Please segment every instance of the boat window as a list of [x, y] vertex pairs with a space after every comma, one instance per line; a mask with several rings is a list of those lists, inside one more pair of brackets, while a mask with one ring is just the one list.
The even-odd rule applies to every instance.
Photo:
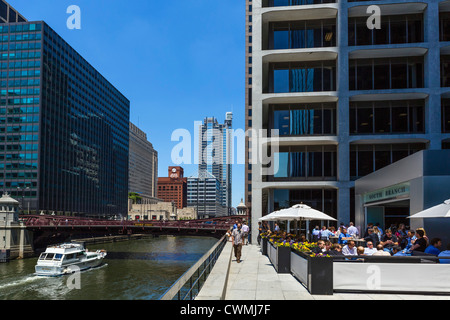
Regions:
[[62, 259], [63, 255], [61, 254], [55, 254], [54, 260], [60, 261]]
[[54, 253], [48, 253], [45, 259], [46, 260], [52, 260], [54, 256]]
[[65, 260], [69, 260], [73, 258], [74, 254], [68, 254], [65, 256]]
[[45, 253], [41, 253], [40, 258], [39, 256], [39, 260], [44, 260], [47, 254]]

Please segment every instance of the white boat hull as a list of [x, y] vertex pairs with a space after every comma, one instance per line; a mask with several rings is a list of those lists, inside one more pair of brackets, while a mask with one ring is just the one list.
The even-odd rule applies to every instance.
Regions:
[[77, 262], [69, 265], [63, 266], [54, 266], [40, 265], [36, 265], [35, 268], [36, 275], [41, 276], [61, 276], [66, 274], [70, 274], [79, 271], [81, 271], [97, 267], [101, 265], [103, 261], [103, 257], [89, 260]]

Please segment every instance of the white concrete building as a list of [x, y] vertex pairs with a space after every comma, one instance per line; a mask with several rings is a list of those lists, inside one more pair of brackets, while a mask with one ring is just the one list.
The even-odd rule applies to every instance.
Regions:
[[[275, 210], [302, 202], [338, 219], [338, 223], [355, 221], [355, 180], [423, 149], [435, 150], [449, 147], [450, 133], [450, 1], [351, 1], [313, 0], [309, 1], [289, 0], [252, 0], [252, 129], [279, 130], [279, 151], [273, 156], [280, 168], [275, 175], [263, 176], [261, 163], [252, 165], [251, 186], [251, 209], [253, 228], [257, 227], [258, 218]], [[376, 4], [381, 11], [380, 29], [370, 29], [367, 23], [373, 12], [367, 8]], [[253, 142], [247, 148], [249, 155], [256, 156], [259, 147]], [[273, 142], [273, 134], [267, 145]]]

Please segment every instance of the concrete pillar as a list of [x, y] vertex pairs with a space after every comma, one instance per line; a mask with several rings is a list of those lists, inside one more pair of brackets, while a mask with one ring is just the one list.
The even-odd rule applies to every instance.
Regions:
[[442, 120], [441, 115], [440, 60], [439, 27], [439, 23], [435, 22], [439, 20], [439, 2], [428, 2], [424, 17], [424, 38], [425, 42], [428, 42], [428, 50], [424, 60], [424, 75], [425, 87], [429, 87], [429, 97], [426, 106], [425, 121], [427, 133], [429, 133], [430, 143], [429, 149], [441, 149], [441, 140], [442, 136], [441, 131]]

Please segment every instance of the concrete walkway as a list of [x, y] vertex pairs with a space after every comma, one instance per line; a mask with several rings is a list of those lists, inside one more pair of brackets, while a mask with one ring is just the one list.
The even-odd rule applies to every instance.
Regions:
[[225, 247], [215, 266], [196, 299], [197, 300], [450, 300], [450, 296], [424, 295], [353, 293], [336, 293], [332, 296], [325, 296], [311, 295], [303, 285], [295, 278], [290, 274], [278, 274], [275, 270], [268, 257], [261, 254], [259, 245], [251, 245], [243, 246], [241, 259], [242, 261], [239, 265], [232, 254], [232, 246], [229, 241]]

